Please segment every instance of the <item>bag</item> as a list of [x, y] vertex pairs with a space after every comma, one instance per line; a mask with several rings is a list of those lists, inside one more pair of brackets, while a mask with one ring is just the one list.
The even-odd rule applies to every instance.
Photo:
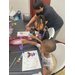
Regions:
[[14, 16], [14, 20], [21, 20], [22, 19], [21, 15], [21, 11], [19, 9], [16, 14]]

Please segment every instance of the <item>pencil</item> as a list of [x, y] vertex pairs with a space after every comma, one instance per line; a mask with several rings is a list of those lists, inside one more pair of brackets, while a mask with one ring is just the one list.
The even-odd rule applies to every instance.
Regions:
[[14, 63], [16, 59], [16, 56], [13, 61], [9, 67], [10, 69], [11, 67]]

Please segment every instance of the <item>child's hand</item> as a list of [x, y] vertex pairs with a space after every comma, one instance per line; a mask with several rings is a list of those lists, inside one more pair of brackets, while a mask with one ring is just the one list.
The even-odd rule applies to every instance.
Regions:
[[44, 66], [43, 68], [43, 75], [47, 75], [48, 73], [46, 68]]
[[33, 35], [34, 36], [30, 36], [30, 38], [35, 39], [41, 43], [43, 42], [35, 36]]
[[22, 44], [23, 46], [23, 44], [27, 44], [29, 42], [26, 40], [21, 40]]
[[46, 69], [47, 68], [43, 67], [43, 75], [51, 74], [51, 71]]
[[29, 24], [27, 24], [26, 27], [29, 27]]
[[29, 31], [32, 29], [30, 27], [26, 27], [26, 30]]
[[45, 24], [49, 23], [47, 22], [49, 21], [45, 21]]

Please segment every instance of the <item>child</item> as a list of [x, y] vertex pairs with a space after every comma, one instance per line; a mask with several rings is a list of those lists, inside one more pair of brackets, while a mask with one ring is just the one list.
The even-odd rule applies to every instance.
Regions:
[[39, 15], [36, 21], [35, 22], [34, 27], [27, 27], [26, 30], [34, 30], [38, 31], [38, 35], [39, 39], [44, 40], [44, 39], [48, 39], [49, 38], [49, 34], [47, 30], [48, 29], [45, 24], [46, 23], [45, 18], [43, 15]]
[[51, 74], [53, 67], [54, 66], [52, 58], [51, 53], [52, 52], [56, 49], [56, 45], [54, 41], [52, 40], [46, 39], [42, 41], [35, 36], [29, 36], [32, 38], [37, 40], [42, 44], [39, 44], [35, 42], [30, 41], [22, 40], [22, 44], [25, 44], [29, 43], [34, 45], [38, 47], [41, 52], [42, 61], [43, 67], [43, 75], [50, 74]]

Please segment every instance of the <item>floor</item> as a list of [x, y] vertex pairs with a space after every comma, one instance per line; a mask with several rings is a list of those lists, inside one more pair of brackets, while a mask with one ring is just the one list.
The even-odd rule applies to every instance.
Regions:
[[[65, 67], [64, 69], [54, 75], [65, 75]], [[61, 43], [65, 44], [65, 43], [55, 40], [56, 43]]]

